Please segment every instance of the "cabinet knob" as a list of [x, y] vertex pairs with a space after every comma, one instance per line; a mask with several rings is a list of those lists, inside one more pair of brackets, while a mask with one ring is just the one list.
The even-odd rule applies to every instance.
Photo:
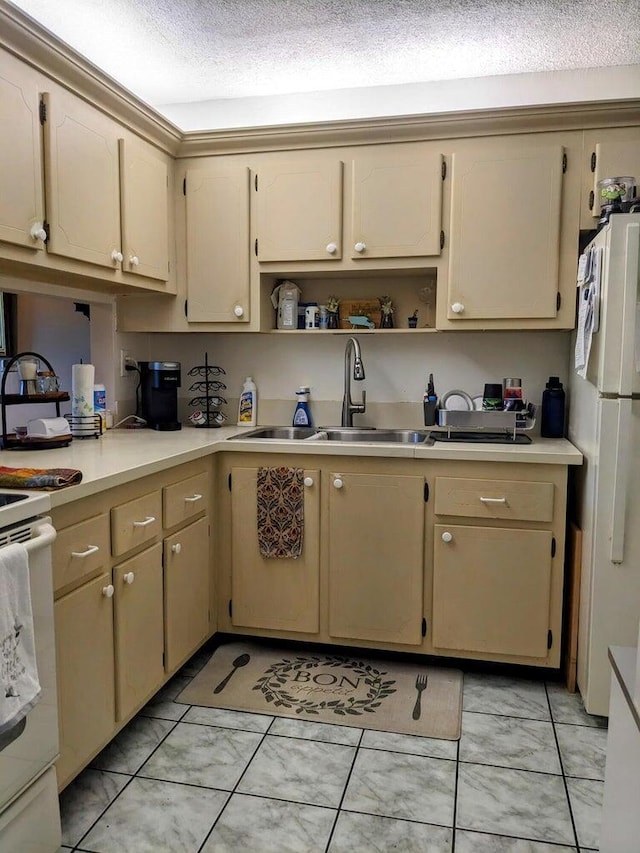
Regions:
[[176, 554], [180, 554], [182, 549], [182, 547], [180, 543], [176, 543], [171, 546], [171, 551]]
[[443, 542], [448, 543], [452, 541], [453, 537], [451, 533], [447, 531], [446, 531], [442, 533], [442, 537], [441, 537]]
[[342, 479], [338, 477], [336, 477], [333, 482], [334, 487], [338, 489], [342, 488], [344, 484]]
[[131, 585], [134, 581], [135, 577], [134, 572], [129, 572], [124, 574], [123, 577], [123, 581], [127, 584]]
[[132, 266], [138, 266], [140, 262], [138, 256], [133, 255], [129, 257], [129, 264]]
[[358, 253], [363, 253], [366, 249], [367, 248], [365, 243], [358, 241], [360, 242], [356, 242], [354, 246], [354, 250]]
[[108, 585], [103, 587], [102, 590], [102, 595], [105, 597], [109, 598], [113, 597], [114, 593], [114, 586], [111, 584]]
[[237, 304], [234, 307], [233, 312], [236, 317], [240, 318], [244, 316], [244, 309], [241, 305]]
[[314, 481], [312, 477], [308, 476], [304, 478], [304, 484], [306, 487], [310, 487], [314, 485]]
[[337, 252], [338, 248], [337, 244], [334, 242], [329, 242], [326, 247], [326, 249], [327, 253], [331, 254], [335, 254]]
[[451, 305], [451, 309], [453, 313], [458, 314], [463, 313], [465, 308], [464, 304], [463, 304], [459, 302], [456, 302]]
[[112, 261], [115, 263], [119, 263], [123, 261], [123, 253], [116, 249], [113, 249], [111, 255]]
[[45, 242], [47, 236], [46, 231], [43, 227], [42, 223], [38, 222], [33, 224], [30, 230], [30, 234], [34, 241], [39, 241]]

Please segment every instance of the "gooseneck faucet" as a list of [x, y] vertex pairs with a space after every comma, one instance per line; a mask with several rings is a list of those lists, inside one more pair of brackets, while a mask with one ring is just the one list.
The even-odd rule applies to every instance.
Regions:
[[366, 391], [362, 390], [362, 403], [353, 403], [351, 396], [351, 356], [353, 353], [353, 379], [357, 381], [361, 381], [365, 379], [365, 374], [359, 342], [356, 338], [350, 337], [347, 342], [345, 349], [344, 366], [344, 392], [342, 404], [342, 412], [341, 425], [344, 427], [353, 427], [353, 413], [364, 413], [366, 406]]

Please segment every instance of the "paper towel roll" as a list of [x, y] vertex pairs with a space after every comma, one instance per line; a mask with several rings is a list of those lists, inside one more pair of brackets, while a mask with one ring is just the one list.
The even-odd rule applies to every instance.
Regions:
[[90, 416], [94, 414], [94, 387], [95, 369], [93, 365], [89, 364], [74, 364], [72, 367], [72, 416]]

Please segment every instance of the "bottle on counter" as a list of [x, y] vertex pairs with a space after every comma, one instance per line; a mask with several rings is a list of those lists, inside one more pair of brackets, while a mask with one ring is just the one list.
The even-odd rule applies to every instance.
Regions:
[[565, 392], [562, 384], [557, 376], [550, 376], [542, 395], [541, 428], [541, 437], [560, 438], [564, 437], [565, 427]]
[[313, 426], [312, 418], [309, 406], [309, 398], [310, 390], [308, 386], [300, 386], [296, 393], [297, 403], [293, 419], [293, 426]]
[[237, 422], [239, 426], [255, 426], [257, 422], [257, 389], [256, 385], [251, 377], [246, 377], [242, 389], [239, 402], [238, 413], [238, 420]]

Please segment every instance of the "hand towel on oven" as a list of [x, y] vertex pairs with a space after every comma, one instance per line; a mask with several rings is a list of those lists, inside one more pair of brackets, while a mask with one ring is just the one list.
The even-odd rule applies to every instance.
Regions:
[[38, 701], [41, 691], [37, 672], [29, 574], [28, 555], [24, 546], [18, 542], [0, 548], [0, 734], [7, 731], [21, 721]]
[[298, 558], [302, 552], [304, 524], [304, 477], [302, 468], [282, 467], [269, 468], [259, 467], [257, 478], [257, 528], [259, 549], [261, 556], [269, 558]]

